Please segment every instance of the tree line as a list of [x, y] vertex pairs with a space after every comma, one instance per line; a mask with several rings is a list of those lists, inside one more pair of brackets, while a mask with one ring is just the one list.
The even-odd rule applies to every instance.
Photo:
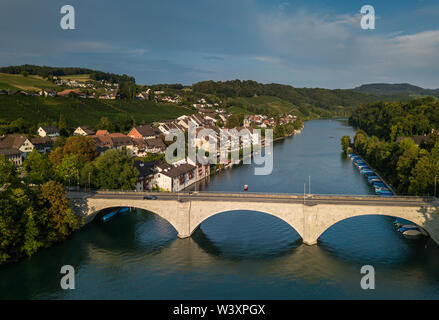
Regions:
[[23, 179], [20, 173], [12, 162], [7, 160], [4, 156], [0, 156], [0, 184], [1, 188], [0, 195], [0, 264], [12, 262], [24, 257], [32, 255], [42, 248], [48, 247], [67, 238], [71, 233], [82, 225], [82, 218], [73, 213], [69, 201], [66, 196], [66, 192], [62, 185], [55, 181], [49, 181], [37, 186], [31, 184], [28, 178]]
[[[439, 137], [436, 130], [439, 126], [439, 103], [435, 98], [427, 97], [404, 102], [392, 103], [378, 103], [361, 107], [354, 111], [349, 121], [360, 128], [355, 135], [352, 142], [349, 136], [344, 136], [341, 142], [343, 150], [347, 153], [357, 152], [393, 186], [398, 194], [418, 196], [430, 196], [434, 195], [439, 176]], [[410, 136], [428, 134], [428, 139], [418, 145], [414, 141]], [[403, 137], [397, 140], [398, 135]]]
[[127, 151], [114, 149], [108, 150], [98, 155], [94, 142], [91, 138], [82, 136], [72, 136], [66, 139], [61, 139], [57, 143], [56, 147], [49, 155], [44, 155], [34, 149], [23, 162], [23, 168], [30, 183], [37, 184], [42, 184], [48, 181], [54, 180], [63, 185], [72, 187], [79, 186], [86, 188], [131, 190], [134, 189], [138, 173], [137, 169], [133, 166], [133, 159]]
[[354, 111], [349, 119], [350, 124], [363, 130], [370, 135], [374, 135], [382, 139], [393, 141], [399, 136], [405, 136], [422, 135], [430, 133], [432, 129], [439, 129], [439, 100], [432, 97], [414, 99], [407, 102], [380, 102], [361, 106]]
[[59, 76], [89, 74], [90, 78], [97, 81], [104, 80], [113, 83], [120, 83], [124, 82], [135, 83], [135, 78], [131, 76], [125, 74], [121, 75], [94, 70], [85, 68], [73, 67], [57, 67], [41, 66], [25, 64], [25, 65], [14, 66], [0, 67], [0, 73], [17, 74], [24, 74], [37, 75], [46, 78], [57, 76]]
[[262, 84], [252, 80], [247, 80], [243, 81], [239, 80], [225, 81], [220, 81], [216, 82], [211, 80], [196, 83], [192, 85], [193, 91], [208, 94], [214, 94], [223, 97], [249, 97], [266, 95], [267, 96], [273, 96], [298, 104], [309, 104], [321, 107], [336, 106], [356, 106], [362, 103], [373, 102], [384, 99], [382, 97], [360, 93], [350, 90], [337, 89], [307, 88], [297, 88], [287, 85], [273, 83], [269, 84]]

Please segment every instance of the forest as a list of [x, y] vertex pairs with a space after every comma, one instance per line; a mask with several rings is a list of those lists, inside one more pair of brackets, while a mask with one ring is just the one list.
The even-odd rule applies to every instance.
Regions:
[[368, 104], [360, 106], [354, 111], [349, 119], [350, 124], [363, 130], [369, 135], [373, 135], [388, 141], [394, 141], [399, 136], [405, 136], [422, 135], [430, 133], [432, 129], [439, 129], [439, 100], [432, 97], [420, 98], [405, 102], [380, 102], [373, 104]]
[[[435, 195], [439, 172], [439, 138], [437, 131], [439, 124], [439, 101], [431, 97], [412, 100], [408, 102], [380, 103], [363, 106], [355, 110], [349, 120], [351, 124], [359, 128], [353, 140], [346, 136], [342, 138], [342, 146], [346, 153], [354, 151], [361, 155], [366, 161], [380, 173], [386, 181], [390, 183], [398, 194], [418, 196], [431, 196]], [[413, 138], [416, 135], [426, 136], [418, 146]]]

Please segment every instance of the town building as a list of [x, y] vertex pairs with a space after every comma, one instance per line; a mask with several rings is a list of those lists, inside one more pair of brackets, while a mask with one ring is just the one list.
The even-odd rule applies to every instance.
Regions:
[[89, 136], [95, 135], [95, 131], [94, 130], [87, 126], [80, 126], [76, 128], [74, 132], [74, 135], [78, 135]]
[[60, 133], [57, 127], [53, 126], [42, 126], [37, 130], [37, 134], [41, 137], [56, 137], [60, 136]]
[[46, 136], [47, 137], [39, 137], [31, 138], [30, 141], [34, 147], [34, 149], [38, 150], [40, 153], [44, 154], [49, 153], [52, 149], [54, 143], [54, 139]]
[[34, 145], [31, 142], [25, 135], [17, 134], [11, 134], [3, 138], [0, 142], [0, 149], [14, 149], [18, 150], [22, 152], [24, 157], [34, 149]]
[[0, 149], [0, 155], [1, 155], [5, 156], [6, 159], [13, 162], [16, 166], [21, 167], [22, 165], [23, 159], [23, 155], [21, 151], [17, 149]]
[[186, 163], [181, 164], [167, 165], [157, 173], [156, 183], [160, 190], [175, 192], [180, 191], [196, 182], [196, 166]]
[[157, 160], [147, 162], [137, 161], [134, 162], [134, 166], [139, 172], [136, 183], [136, 191], [140, 192], [145, 191], [151, 191], [156, 183], [155, 179], [155, 175], [157, 172], [157, 166], [163, 161]]
[[128, 134], [128, 136], [134, 139], [152, 139], [157, 138], [161, 134], [160, 130], [149, 125], [141, 125], [131, 129], [131, 130]]
[[118, 149], [120, 150], [124, 148], [128, 149], [132, 149], [133, 145], [133, 142], [131, 138], [121, 133], [110, 133], [112, 134], [98, 135], [91, 136], [99, 153], [109, 149]]

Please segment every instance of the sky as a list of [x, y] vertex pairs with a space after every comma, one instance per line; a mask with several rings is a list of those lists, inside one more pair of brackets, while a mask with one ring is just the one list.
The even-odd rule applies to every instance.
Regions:
[[[205, 80], [225, 81], [234, 79], [253, 80], [263, 83], [281, 83], [298, 87], [351, 88], [368, 83], [409, 83], [427, 88], [439, 88], [439, 0], [278, 0], [53, 0], [0, 0], [0, 66], [28, 64], [81, 67], [134, 76], [138, 84], [181, 83], [186, 85]], [[364, 5], [373, 5], [376, 17], [375, 30], [363, 30], [360, 25], [361, 19], [360, 9]], [[59, 12], [63, 5], [72, 5], [75, 10], [75, 30], [64, 30], [59, 26], [63, 15]]]

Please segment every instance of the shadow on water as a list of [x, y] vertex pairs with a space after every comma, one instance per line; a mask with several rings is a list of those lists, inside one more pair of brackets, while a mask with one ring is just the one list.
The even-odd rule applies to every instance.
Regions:
[[437, 282], [439, 279], [439, 274], [436, 270], [439, 268], [439, 247], [432, 239], [428, 237], [417, 239], [409, 239], [405, 237], [397, 231], [393, 223], [394, 217], [388, 216], [369, 215], [354, 217], [341, 221], [334, 225], [321, 235], [318, 242], [318, 246], [323, 250], [336, 259], [347, 264], [363, 265], [368, 264], [390, 272], [396, 268], [400, 272], [404, 272], [416, 274]]
[[234, 260], [249, 259], [265, 259], [278, 257], [290, 253], [302, 244], [302, 239], [294, 229], [285, 222], [280, 219], [265, 213], [254, 211], [231, 211], [221, 213], [211, 217], [203, 222], [199, 228], [192, 234], [192, 239], [204, 250], [208, 253], [218, 257]]
[[69, 239], [64, 242], [56, 244], [49, 248], [44, 249], [32, 257], [24, 259], [17, 263], [0, 267], [0, 299], [33, 299], [39, 296], [55, 292], [60, 292], [61, 266], [70, 265], [74, 267], [76, 274], [80, 274], [84, 266], [90, 265], [101, 266], [107, 265], [114, 266], [131, 263], [150, 255], [158, 255], [175, 241], [177, 232], [168, 222], [156, 215], [142, 210], [137, 210], [129, 214], [120, 215], [105, 223], [92, 222], [73, 234]]

